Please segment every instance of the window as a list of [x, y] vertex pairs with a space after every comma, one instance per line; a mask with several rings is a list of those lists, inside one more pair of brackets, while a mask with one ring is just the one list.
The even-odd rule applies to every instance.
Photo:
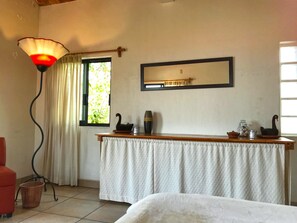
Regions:
[[297, 42], [288, 42], [286, 43], [281, 43], [280, 48], [280, 88], [281, 92], [280, 96], [281, 102], [281, 131], [282, 135], [297, 135]]
[[111, 58], [98, 58], [96, 59], [86, 59], [82, 60], [82, 73], [83, 77], [82, 90], [83, 94], [82, 99], [82, 111], [80, 125], [83, 126], [110, 126], [110, 93], [111, 71]]

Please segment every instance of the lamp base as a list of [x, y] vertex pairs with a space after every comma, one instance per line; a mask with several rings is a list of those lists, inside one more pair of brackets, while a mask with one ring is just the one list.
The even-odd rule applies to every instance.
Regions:
[[[33, 105], [36, 100], [40, 95], [42, 91], [43, 72], [48, 68], [46, 66], [38, 65], [37, 66], [38, 70], [41, 72], [40, 83], [40, 88], [38, 93], [35, 98], [31, 101], [29, 112], [30, 112], [30, 116], [32, 120], [38, 128], [40, 130], [41, 136], [41, 141], [38, 147], [33, 154], [31, 162], [32, 169], [35, 176], [30, 179], [25, 181], [26, 182], [34, 180], [35, 181], [40, 181], [44, 183], [44, 191], [47, 191], [47, 184], [51, 185], [53, 192], [54, 200], [57, 201], [58, 199], [56, 196], [54, 187], [52, 182], [50, 182], [50, 180], [43, 176], [39, 175], [35, 169], [34, 164], [35, 157], [38, 151], [40, 150], [44, 140], [44, 135], [43, 131], [41, 127], [36, 121], [33, 116], [33, 111], [32, 113], [33, 107]], [[17, 201], [18, 196], [20, 189], [20, 187], [19, 187], [16, 194], [15, 201]]]
[[[35, 176], [25, 181], [24, 183], [31, 181], [40, 181], [44, 183], [44, 189], [45, 193], [47, 190], [47, 186], [48, 184], [52, 187], [54, 200], [57, 201], [58, 201], [58, 197], [56, 195], [55, 189], [53, 183], [48, 179], [43, 176]], [[21, 188], [22, 187], [19, 187], [16, 194], [15, 198], [15, 202], [17, 201], [19, 192]]]
[[[37, 149], [34, 151], [31, 162], [32, 169], [35, 176], [30, 179], [25, 181], [26, 182], [34, 180], [35, 181], [40, 181], [44, 183], [44, 191], [47, 191], [47, 186], [48, 184], [52, 186], [54, 199], [56, 202], [58, 199], [56, 196], [56, 195], [53, 183], [48, 179], [46, 177], [39, 175], [35, 169], [34, 163], [35, 157], [37, 153], [41, 148], [44, 140], [44, 135], [43, 131], [41, 127], [36, 121], [33, 116], [33, 111], [32, 113], [34, 103], [40, 95], [42, 91], [43, 72], [48, 68], [48, 67], [41, 65], [37, 65], [38, 70], [41, 72], [40, 83], [40, 88], [38, 93], [35, 98], [31, 101], [29, 112], [30, 112], [30, 116], [32, 120], [38, 128], [40, 130], [41, 136], [41, 141]], [[18, 195], [21, 188], [19, 187], [16, 194], [15, 201], [17, 201]]]

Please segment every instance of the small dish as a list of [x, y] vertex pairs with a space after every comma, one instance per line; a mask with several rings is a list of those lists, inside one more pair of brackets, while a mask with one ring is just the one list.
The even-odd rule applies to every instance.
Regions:
[[240, 134], [240, 133], [233, 131], [231, 132], [227, 132], [228, 137], [231, 138], [238, 138]]

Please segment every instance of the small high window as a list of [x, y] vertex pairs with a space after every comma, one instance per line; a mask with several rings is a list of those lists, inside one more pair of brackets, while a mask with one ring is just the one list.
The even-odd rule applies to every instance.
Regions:
[[97, 58], [95, 59], [86, 59], [82, 60], [83, 67], [82, 76], [82, 93], [83, 91], [82, 100], [82, 109], [80, 125], [83, 126], [110, 126], [110, 93], [111, 71], [111, 58]]
[[281, 43], [280, 48], [280, 89], [281, 95], [280, 93], [281, 107], [281, 135], [293, 136], [297, 135], [297, 42], [287, 42], [285, 43]]

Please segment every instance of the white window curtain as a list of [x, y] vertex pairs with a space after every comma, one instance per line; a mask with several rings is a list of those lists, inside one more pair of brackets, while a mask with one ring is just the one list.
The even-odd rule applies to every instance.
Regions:
[[80, 141], [80, 130], [79, 126], [80, 114], [81, 82], [81, 55], [67, 55], [62, 58], [46, 72], [45, 103], [45, 123], [44, 127], [45, 133], [44, 164], [43, 169], [45, 177], [46, 176], [54, 183], [61, 185], [67, 185], [76, 186], [78, 179], [78, 156]]

